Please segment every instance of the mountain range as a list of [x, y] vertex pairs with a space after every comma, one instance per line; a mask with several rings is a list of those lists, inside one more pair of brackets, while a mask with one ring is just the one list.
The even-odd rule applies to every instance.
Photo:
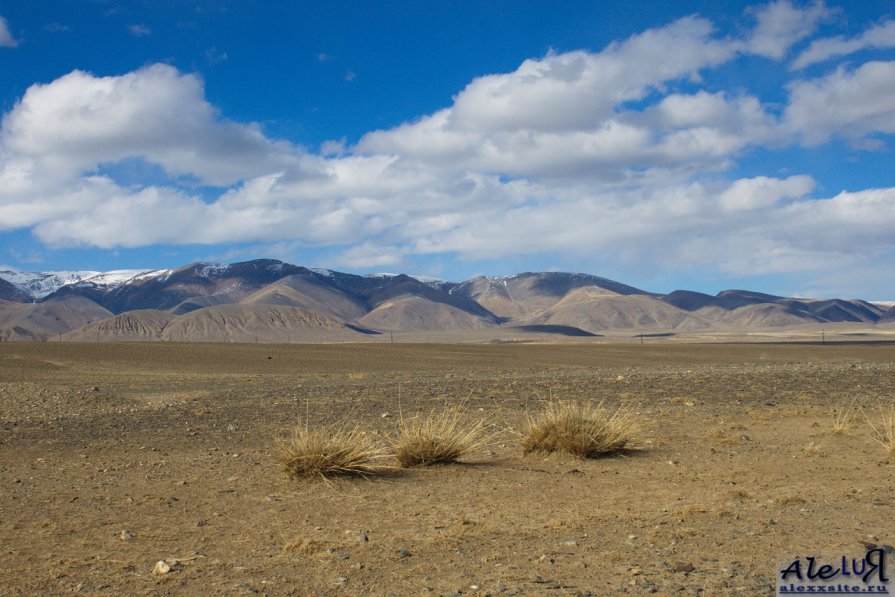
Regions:
[[432, 335], [490, 330], [537, 336], [656, 335], [719, 331], [763, 330], [810, 324], [855, 323], [884, 326], [895, 323], [895, 306], [852, 299], [815, 300], [783, 297], [741, 290], [725, 290], [714, 296], [684, 289], [661, 295], [593, 275], [555, 272], [525, 273], [501, 277], [477, 277], [457, 283], [399, 274], [356, 275], [321, 269], [311, 269], [274, 260], [263, 259], [231, 264], [195, 263], [174, 269], [31, 273], [0, 271], [0, 340], [292, 342], [366, 341], [385, 334]]

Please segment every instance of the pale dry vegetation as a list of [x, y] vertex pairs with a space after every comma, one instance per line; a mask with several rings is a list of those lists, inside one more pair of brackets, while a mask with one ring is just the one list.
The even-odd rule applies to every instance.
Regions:
[[865, 411], [864, 413], [866, 421], [871, 430], [871, 437], [889, 452], [895, 452], [895, 402], [886, 407], [881, 402], [878, 406], [878, 417], [875, 422]]
[[368, 476], [380, 472], [384, 467], [383, 462], [389, 455], [371, 434], [361, 431], [358, 427], [334, 426], [313, 429], [305, 425], [296, 425], [290, 438], [278, 440], [279, 457], [291, 478], [307, 478], [346, 475]]
[[397, 436], [392, 442], [392, 449], [401, 467], [426, 466], [455, 462], [471, 452], [484, 446], [487, 442], [486, 429], [484, 421], [471, 422], [466, 419], [459, 408], [445, 408], [441, 413], [434, 412], [425, 417], [401, 418]]
[[851, 403], [846, 408], [839, 407], [833, 409], [833, 419], [832, 434], [843, 434], [850, 428], [850, 419], [854, 409], [856, 399], [853, 399]]
[[637, 440], [642, 427], [638, 417], [633, 411], [623, 408], [610, 410], [601, 402], [596, 404], [572, 401], [551, 401], [538, 413], [529, 416], [520, 441], [524, 454], [535, 452], [564, 452], [583, 458], [595, 458], [638, 448]]

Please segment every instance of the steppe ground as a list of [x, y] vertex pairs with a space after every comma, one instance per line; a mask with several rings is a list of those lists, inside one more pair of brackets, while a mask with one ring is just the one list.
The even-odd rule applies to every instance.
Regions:
[[[0, 594], [95, 592], [106, 594], [433, 595], [454, 594], [594, 595], [631, 594], [688, 595], [771, 594], [778, 563], [798, 555], [864, 555], [859, 540], [895, 544], [895, 458], [870, 437], [863, 413], [856, 411], [846, 432], [832, 435], [833, 411], [857, 400], [871, 417], [895, 398], [895, 345], [676, 344], [645, 345], [246, 345], [2, 343], [0, 347]], [[275, 439], [308, 413], [313, 426], [347, 419], [383, 435], [395, 430], [400, 412], [406, 417], [463, 402], [471, 417], [485, 417], [499, 436], [465, 464], [396, 472], [378, 478], [290, 481], [273, 455]], [[646, 425], [641, 453], [588, 461], [561, 456], [521, 456], [513, 431], [547, 398], [600, 400], [636, 408]], [[174, 565], [166, 575], [151, 572], [159, 559]]]

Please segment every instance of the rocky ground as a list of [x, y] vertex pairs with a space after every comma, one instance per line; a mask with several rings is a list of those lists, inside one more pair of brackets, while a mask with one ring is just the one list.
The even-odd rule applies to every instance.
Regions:
[[[778, 564], [799, 555], [864, 555], [859, 541], [895, 543], [895, 457], [871, 438], [865, 417], [878, 418], [878, 404], [895, 401], [895, 345], [764, 345], [435, 346], [417, 345], [314, 346], [2, 343], [0, 347], [0, 590], [5, 595], [95, 592], [106, 594], [449, 595], [771, 594]], [[492, 443], [460, 465], [394, 472], [375, 479], [289, 480], [274, 456], [275, 438], [306, 416], [314, 426], [347, 419], [383, 436], [394, 432], [398, 418], [462, 402], [471, 418], [486, 418], [494, 435]], [[643, 451], [588, 462], [561, 456], [522, 456], [514, 434], [528, 413], [548, 398], [602, 400], [635, 408], [644, 421]], [[856, 406], [844, 432], [833, 434], [833, 412], [854, 402]]]

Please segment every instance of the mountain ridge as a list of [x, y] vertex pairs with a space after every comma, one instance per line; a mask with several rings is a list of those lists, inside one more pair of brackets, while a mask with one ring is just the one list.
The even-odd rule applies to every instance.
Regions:
[[14, 340], [68, 339], [73, 340], [316, 341], [345, 341], [387, 332], [441, 333], [507, 328], [537, 333], [587, 336], [629, 332], [670, 333], [783, 328], [807, 324], [844, 323], [889, 324], [895, 320], [895, 307], [856, 299], [814, 299], [786, 297], [745, 290], [724, 290], [714, 295], [681, 289], [663, 295], [590, 274], [558, 272], [526, 272], [505, 276], [478, 276], [458, 283], [397, 273], [361, 275], [295, 265], [270, 258], [225, 264], [197, 262], [171, 269], [64, 272], [0, 272], [0, 338]]

